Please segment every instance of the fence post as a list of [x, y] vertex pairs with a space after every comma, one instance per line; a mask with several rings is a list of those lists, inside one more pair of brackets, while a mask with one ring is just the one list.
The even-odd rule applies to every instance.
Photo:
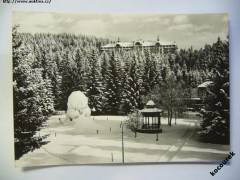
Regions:
[[122, 134], [122, 161], [124, 165], [124, 143], [123, 130], [123, 123], [121, 121]]
[[111, 151], [111, 156], [112, 162], [114, 162], [113, 153]]

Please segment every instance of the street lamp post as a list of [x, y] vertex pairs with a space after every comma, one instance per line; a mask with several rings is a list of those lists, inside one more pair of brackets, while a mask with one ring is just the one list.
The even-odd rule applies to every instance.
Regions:
[[122, 128], [121, 135], [122, 133], [122, 161], [124, 165], [124, 133], [123, 128], [124, 124], [121, 120], [120, 128]]

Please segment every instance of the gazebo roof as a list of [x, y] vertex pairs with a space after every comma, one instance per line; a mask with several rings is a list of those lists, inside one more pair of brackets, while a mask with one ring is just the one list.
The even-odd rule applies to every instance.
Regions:
[[151, 100], [149, 100], [146, 105], [149, 106], [155, 106], [155, 103]]
[[144, 108], [146, 109], [139, 110], [139, 112], [144, 113], [152, 113], [157, 112], [161, 113], [163, 111], [161, 109], [155, 108]]

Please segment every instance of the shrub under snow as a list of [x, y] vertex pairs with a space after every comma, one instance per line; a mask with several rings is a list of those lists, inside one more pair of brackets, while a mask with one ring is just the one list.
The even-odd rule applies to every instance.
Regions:
[[68, 100], [67, 107], [68, 105], [67, 114], [67, 119], [69, 119], [71, 120], [79, 118], [81, 116], [86, 117], [90, 116], [91, 112], [91, 111], [88, 105], [88, 98], [80, 91], [73, 91], [68, 98]]

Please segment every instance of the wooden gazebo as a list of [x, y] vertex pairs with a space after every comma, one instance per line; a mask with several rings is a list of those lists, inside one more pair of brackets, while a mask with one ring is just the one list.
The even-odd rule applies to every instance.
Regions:
[[162, 110], [155, 107], [155, 103], [151, 100], [146, 104], [146, 108], [143, 109], [138, 111], [138, 115], [136, 124], [137, 124], [136, 132], [155, 133], [160, 133], [162, 132], [161, 125], [161, 116]]

